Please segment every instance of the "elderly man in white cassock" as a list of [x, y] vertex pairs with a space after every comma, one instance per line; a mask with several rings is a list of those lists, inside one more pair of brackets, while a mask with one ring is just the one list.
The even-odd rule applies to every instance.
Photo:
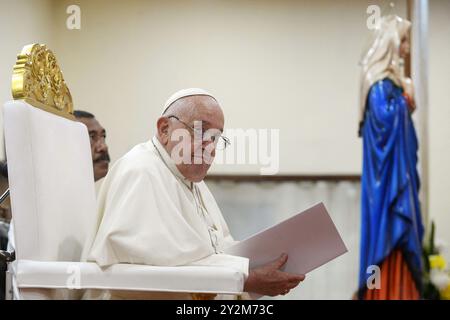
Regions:
[[[242, 291], [265, 295], [274, 296], [287, 293], [304, 279], [304, 275], [286, 273], [279, 269], [287, 262], [288, 256], [283, 254], [275, 261], [261, 267], [248, 270], [248, 259], [224, 254], [223, 250], [234, 243], [226, 223], [216, 202], [203, 180], [215, 155], [216, 148], [219, 143], [226, 144], [227, 140], [222, 134], [224, 126], [224, 115], [218, 101], [209, 93], [201, 89], [192, 88], [179, 91], [169, 98], [164, 107], [162, 115], [157, 121], [157, 134], [150, 140], [136, 146], [116, 162], [106, 177], [99, 194], [99, 226], [92, 243], [86, 249], [87, 260], [96, 262], [101, 266], [107, 266], [118, 263], [144, 264], [158, 266], [198, 265], [209, 266], [223, 266], [233, 268], [243, 273], [247, 277]], [[141, 297], [130, 292], [124, 293], [113, 292], [111, 298]], [[162, 298], [190, 298], [185, 294], [167, 295]], [[150, 299], [156, 294], [147, 294]]]

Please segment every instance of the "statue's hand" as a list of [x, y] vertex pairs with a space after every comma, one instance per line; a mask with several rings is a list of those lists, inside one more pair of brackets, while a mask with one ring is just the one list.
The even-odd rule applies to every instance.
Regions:
[[412, 82], [410, 78], [404, 78], [402, 82], [403, 86], [404, 96], [407, 101], [408, 107], [410, 113], [413, 113], [416, 108], [416, 105], [414, 95], [414, 87]]

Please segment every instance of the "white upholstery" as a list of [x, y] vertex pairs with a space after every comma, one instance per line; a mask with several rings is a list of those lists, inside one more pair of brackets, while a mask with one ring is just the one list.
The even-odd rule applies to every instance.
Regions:
[[22, 101], [10, 101], [4, 105], [4, 124], [10, 193], [14, 225], [14, 233], [17, 259], [48, 261], [79, 261], [87, 233], [94, 223], [96, 207], [92, 161], [88, 133], [84, 124], [63, 118], [33, 107]]
[[240, 292], [243, 285], [243, 279], [241, 273], [230, 268], [195, 266], [165, 267], [159, 267], [143, 265], [117, 264], [103, 270], [95, 263], [66, 262], [44, 262], [20, 260], [17, 266], [17, 283], [20, 288], [66, 288], [74, 285], [78, 271], [80, 277], [79, 289], [98, 289], [131, 290], [165, 292], [196, 292], [230, 294]]
[[[190, 292], [239, 294], [242, 290], [245, 275], [231, 268], [195, 266], [171, 267], [160, 267], [125, 264], [114, 265], [104, 270], [94, 263], [80, 262], [83, 246], [96, 223], [96, 212], [95, 193], [91, 153], [87, 129], [83, 124], [63, 118], [33, 107], [23, 101], [10, 101], [4, 105], [4, 125], [9, 179], [14, 227], [15, 247], [17, 260], [11, 265], [10, 270], [13, 274], [13, 282], [17, 288], [66, 288], [75, 272], [79, 272], [79, 288], [84, 289], [136, 290], [166, 292]], [[36, 297], [44, 297], [36, 290]]]

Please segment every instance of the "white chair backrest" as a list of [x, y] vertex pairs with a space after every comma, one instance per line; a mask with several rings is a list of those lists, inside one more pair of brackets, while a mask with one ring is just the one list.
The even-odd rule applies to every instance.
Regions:
[[81, 253], [87, 237], [95, 222], [96, 206], [92, 159], [89, 139], [87, 128], [81, 123], [69, 120], [34, 107], [20, 100], [7, 102], [4, 106], [4, 123], [7, 160], [16, 252], [17, 259], [24, 259], [46, 261], [80, 261]]

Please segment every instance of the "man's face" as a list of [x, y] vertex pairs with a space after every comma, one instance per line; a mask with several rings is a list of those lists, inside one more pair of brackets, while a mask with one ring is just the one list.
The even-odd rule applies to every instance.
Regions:
[[95, 181], [96, 181], [102, 178], [107, 174], [109, 165], [110, 159], [108, 151], [108, 147], [105, 140], [106, 138], [106, 131], [95, 118], [77, 118], [77, 121], [84, 123], [87, 127], [90, 138], [91, 150], [93, 162], [94, 173], [94, 177]]
[[[219, 105], [213, 98], [206, 96], [195, 96], [182, 98], [188, 100], [188, 103], [194, 104], [190, 112], [185, 112], [176, 115], [179, 120], [172, 118], [167, 119], [167, 128], [168, 132], [165, 139], [162, 141], [165, 146], [166, 151], [170, 154], [181, 174], [190, 181], [195, 182], [202, 181], [206, 175], [211, 165], [215, 155], [214, 143], [209, 139], [202, 140], [202, 132], [208, 134], [217, 135], [223, 133], [224, 121], [224, 115]], [[195, 132], [187, 127], [191, 127], [200, 132], [195, 140]], [[172, 115], [169, 109], [166, 116]]]

